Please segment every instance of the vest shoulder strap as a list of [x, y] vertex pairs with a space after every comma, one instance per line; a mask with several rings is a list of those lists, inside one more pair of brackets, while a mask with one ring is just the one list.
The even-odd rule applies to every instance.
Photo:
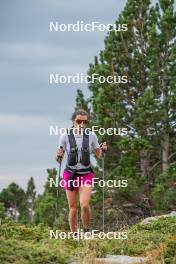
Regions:
[[68, 134], [68, 130], [67, 129], [67, 133], [69, 141], [70, 146], [70, 150], [77, 150], [77, 146], [75, 138], [73, 133], [73, 129], [70, 129]]
[[82, 148], [87, 150], [88, 148], [89, 150], [89, 135], [84, 132], [83, 135], [83, 137]]
[[90, 166], [90, 158], [89, 143], [89, 135], [84, 133], [83, 136], [82, 148], [81, 155], [81, 163], [85, 166]]

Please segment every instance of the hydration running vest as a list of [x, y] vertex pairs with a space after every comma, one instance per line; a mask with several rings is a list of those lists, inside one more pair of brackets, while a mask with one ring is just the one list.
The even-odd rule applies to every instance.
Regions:
[[83, 139], [81, 151], [81, 157], [80, 162], [78, 159], [78, 150], [75, 138], [73, 133], [73, 129], [69, 130], [68, 136], [70, 147], [70, 152], [68, 153], [67, 166], [74, 166], [79, 162], [83, 165], [85, 166], [89, 166], [90, 164], [90, 159], [89, 142], [89, 135], [85, 134], [85, 132], [83, 132]]

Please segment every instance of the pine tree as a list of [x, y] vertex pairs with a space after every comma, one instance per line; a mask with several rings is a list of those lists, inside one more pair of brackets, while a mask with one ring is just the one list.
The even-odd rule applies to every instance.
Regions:
[[88, 105], [89, 105], [89, 100], [87, 100], [84, 98], [84, 94], [83, 94], [82, 90], [78, 89], [77, 91], [76, 100], [76, 105], [75, 110], [82, 109], [89, 113], [90, 113], [90, 109]]
[[22, 222], [26, 222], [27, 220], [27, 203], [25, 191], [15, 183], [11, 183], [7, 188], [4, 188], [0, 194], [0, 201], [2, 201], [3, 202], [6, 209], [11, 216], [12, 217], [17, 221], [18, 220]]
[[35, 191], [36, 187], [35, 186], [33, 177], [31, 177], [28, 182], [27, 185], [27, 190], [26, 192], [28, 205], [29, 219], [31, 221], [33, 221], [33, 217], [35, 205], [36, 197], [36, 189]]
[[161, 157], [162, 169], [163, 172], [167, 170], [169, 166], [169, 154], [171, 155], [173, 153], [172, 146], [172, 138], [175, 134], [176, 106], [176, 83], [175, 81], [176, 77], [175, 72], [176, 74], [176, 14], [174, 11], [174, 0], [160, 0], [157, 6], [158, 17], [157, 24], [151, 35], [150, 44], [151, 49], [150, 72], [150, 82], [154, 95], [154, 97], [157, 103], [156, 108], [158, 112], [157, 115], [157, 121], [155, 125], [155, 133], [159, 136], [161, 147], [162, 159]]
[[[88, 75], [96, 74], [106, 76], [128, 76], [128, 83], [101, 83], [97, 82], [89, 84], [91, 112], [93, 119], [92, 123], [105, 128], [112, 127], [120, 128], [127, 127], [129, 132], [127, 136], [116, 135], [112, 136], [99, 136], [99, 140], [108, 142], [108, 154], [105, 161], [106, 177], [111, 179], [128, 178], [129, 187], [125, 190], [113, 190], [113, 193], [106, 191], [106, 197], [113, 196], [115, 201], [119, 201], [117, 206], [122, 206], [124, 201], [130, 201], [141, 207], [146, 214], [150, 214], [150, 210], [153, 205], [149, 195], [157, 183], [160, 174], [167, 171], [172, 164], [175, 164], [176, 150], [176, 142], [175, 138], [176, 130], [176, 57], [176, 16], [174, 10], [174, 0], [161, 0], [154, 7], [149, 0], [128, 0], [124, 9], [115, 23], [120, 24], [124, 23], [128, 25], [128, 31], [124, 32], [117, 32], [113, 31], [109, 32], [105, 40], [105, 47], [89, 66]], [[98, 162], [97, 171], [98, 175], [102, 174], [98, 171], [102, 164]]]

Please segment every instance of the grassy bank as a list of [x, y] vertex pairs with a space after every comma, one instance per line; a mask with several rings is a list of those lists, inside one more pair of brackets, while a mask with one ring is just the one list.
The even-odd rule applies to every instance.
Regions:
[[43, 225], [35, 226], [27, 226], [16, 223], [9, 220], [2, 221], [0, 231], [0, 263], [4, 264], [8, 263], [23, 264], [33, 264], [31, 263], [42, 264], [67, 263], [72, 259], [76, 259], [81, 263], [93, 263], [94, 257], [103, 257], [109, 254], [123, 254], [133, 256], [148, 256], [151, 261], [149, 263], [161, 263], [172, 264], [176, 263], [176, 217], [170, 218], [162, 218], [152, 223], [145, 225], [138, 224], [132, 227], [128, 231], [128, 240], [102, 240], [98, 239], [90, 240], [82, 240], [78, 241], [71, 239], [64, 240], [58, 239], [49, 239], [50, 228]]

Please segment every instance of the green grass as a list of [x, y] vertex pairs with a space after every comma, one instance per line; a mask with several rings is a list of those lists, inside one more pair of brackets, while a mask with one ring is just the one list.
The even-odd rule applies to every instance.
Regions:
[[49, 234], [50, 228], [46, 226], [42, 225], [31, 227], [9, 221], [2, 223], [0, 227], [0, 263], [2, 264], [11, 263], [30, 264], [34, 263], [39, 264], [39, 263], [43, 264], [48, 263], [52, 264], [57, 263], [65, 263], [72, 258], [75, 250], [76, 241], [70, 240], [55, 240], [49, 238]]
[[154, 222], [146, 225], [136, 224], [128, 230], [128, 239], [124, 240], [99, 240], [101, 239], [75, 241], [72, 239], [67, 240], [55, 239], [49, 239], [49, 234], [50, 228], [44, 225], [34, 226], [27, 226], [7, 220], [3, 220], [0, 229], [0, 263], [3, 264], [11, 263], [20, 264], [48, 264], [67, 263], [72, 259], [78, 259], [80, 263], [91, 263], [90, 257], [103, 257], [109, 254], [123, 254], [133, 256], [144, 256], [148, 255], [148, 252], [157, 251], [160, 245], [164, 245], [165, 249], [162, 253], [162, 257], [166, 264], [174, 264], [176, 259], [176, 217], [168, 218], [161, 218]]

